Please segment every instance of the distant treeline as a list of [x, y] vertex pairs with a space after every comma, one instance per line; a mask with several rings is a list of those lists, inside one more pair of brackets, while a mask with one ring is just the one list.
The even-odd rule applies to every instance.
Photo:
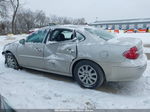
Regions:
[[[20, 5], [19, 0], [0, 0], [0, 34], [6, 34], [10, 33], [17, 34], [24, 33], [28, 33], [30, 29], [34, 28], [38, 28], [42, 27], [47, 26], [51, 23], [60, 24], [70, 24], [81, 25], [86, 24], [86, 22], [84, 18], [77, 18], [77, 19], [66, 17], [60, 17], [55, 15], [47, 16], [46, 15], [42, 10], [34, 11], [33, 11], [29, 9], [25, 9], [21, 6]], [[7, 14], [11, 12], [13, 12], [13, 16], [9, 16], [11, 15]], [[19, 5], [17, 3], [18, 1]], [[10, 7], [12, 6], [13, 8]], [[18, 10], [17, 8], [18, 6]]]

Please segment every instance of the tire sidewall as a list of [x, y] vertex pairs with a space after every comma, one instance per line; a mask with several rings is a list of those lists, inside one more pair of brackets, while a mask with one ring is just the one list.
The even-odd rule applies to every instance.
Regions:
[[[81, 86], [82, 87], [92, 89], [94, 89], [102, 85], [103, 84], [105, 79], [103, 70], [95, 63], [90, 61], [82, 61], [78, 63], [77, 63], [73, 71], [74, 76], [76, 80]], [[97, 79], [96, 83], [90, 86], [88, 86], [82, 82], [79, 78], [78, 73], [78, 69], [82, 66], [84, 65], [88, 65], [92, 67], [94, 67], [92, 68], [96, 71], [97, 75]]]

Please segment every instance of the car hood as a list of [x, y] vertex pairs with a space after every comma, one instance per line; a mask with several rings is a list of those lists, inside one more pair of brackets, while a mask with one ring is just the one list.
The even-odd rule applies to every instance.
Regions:
[[8, 46], [12, 44], [19, 43], [19, 40], [12, 42], [5, 45], [6, 46]]

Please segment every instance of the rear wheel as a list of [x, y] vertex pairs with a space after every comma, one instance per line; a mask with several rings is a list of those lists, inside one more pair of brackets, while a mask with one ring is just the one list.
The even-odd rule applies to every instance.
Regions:
[[6, 53], [5, 56], [5, 63], [7, 67], [15, 69], [19, 69], [19, 66], [16, 59], [12, 53]]
[[105, 79], [103, 71], [96, 63], [89, 61], [82, 61], [78, 63], [77, 63], [75, 67], [73, 72], [75, 77], [75, 78], [80, 85], [85, 88], [93, 89], [98, 87], [102, 85]]

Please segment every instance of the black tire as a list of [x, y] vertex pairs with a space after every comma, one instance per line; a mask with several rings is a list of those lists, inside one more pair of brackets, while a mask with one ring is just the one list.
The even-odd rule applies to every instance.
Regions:
[[5, 63], [7, 67], [12, 68], [18, 70], [20, 67], [15, 57], [12, 53], [6, 53], [5, 56]]
[[[95, 63], [91, 61], [85, 60], [86, 61], [81, 61], [77, 63], [73, 71], [74, 76], [76, 80], [80, 85], [81, 87], [90, 89], [94, 89], [99, 87], [102, 86], [105, 80], [105, 78], [103, 70]], [[86, 84], [89, 83], [90, 81], [91, 84]], [[92, 84], [91, 82], [92, 82], [93, 79], [93, 82]], [[85, 68], [86, 70], [84, 70]], [[87, 74], [86, 72], [87, 71]]]

